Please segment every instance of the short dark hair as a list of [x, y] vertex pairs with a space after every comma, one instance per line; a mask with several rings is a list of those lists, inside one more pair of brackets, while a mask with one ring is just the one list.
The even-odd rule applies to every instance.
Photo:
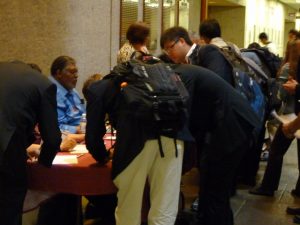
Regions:
[[288, 33], [291, 34], [297, 35], [298, 33], [299, 32], [295, 29], [290, 29]]
[[150, 28], [146, 23], [142, 22], [138, 22], [131, 24], [127, 30], [126, 37], [129, 41], [130, 44], [144, 44], [147, 38], [150, 34]]
[[52, 76], [55, 76], [57, 73], [57, 71], [61, 71], [69, 64], [76, 64], [76, 62], [72, 57], [66, 56], [60, 56], [56, 58], [53, 62], [51, 66], [51, 67], [50, 71]]
[[254, 43], [249, 44], [247, 48], [250, 49], [259, 49], [261, 46], [256, 42], [252, 42]]
[[296, 36], [296, 39], [299, 39], [300, 38], [300, 34], [299, 31], [298, 31], [295, 29], [290, 29], [289, 32], [289, 34], [292, 34]]
[[161, 36], [160, 40], [160, 44], [161, 48], [164, 48], [164, 44], [169, 41], [173, 41], [180, 38], [183, 38], [188, 45], [192, 46], [193, 44], [193, 42], [191, 40], [187, 30], [185, 28], [181, 27], [172, 27], [166, 30], [165, 30]]
[[92, 84], [97, 81], [102, 79], [104, 76], [101, 74], [94, 74], [89, 77], [88, 78], [84, 83], [83, 85], [82, 92], [85, 98], [87, 99], [88, 91], [87, 91], [91, 84]]
[[259, 34], [259, 39], [264, 39], [268, 40], [268, 35], [264, 32], [263, 32]]
[[203, 37], [205, 37], [211, 39], [217, 37], [221, 37], [221, 30], [219, 22], [215, 19], [207, 19], [200, 23], [199, 30], [199, 35]]

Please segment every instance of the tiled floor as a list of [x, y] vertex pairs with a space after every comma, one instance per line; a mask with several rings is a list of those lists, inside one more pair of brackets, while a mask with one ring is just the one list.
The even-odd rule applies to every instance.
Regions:
[[[300, 206], [300, 199], [295, 198], [290, 195], [290, 191], [294, 188], [295, 183], [298, 176], [297, 155], [296, 150], [296, 144], [294, 141], [284, 160], [284, 165], [279, 190], [276, 192], [275, 197], [265, 197], [252, 195], [248, 194], [248, 189], [239, 189], [237, 195], [232, 198], [232, 207], [234, 211], [235, 221], [235, 225], [288, 225], [293, 224], [292, 220], [292, 216], [286, 214], [285, 211], [287, 206]], [[186, 203], [186, 208], [189, 208], [191, 203], [197, 195], [197, 170], [195, 169], [185, 175], [182, 180], [183, 185], [181, 190], [184, 192]], [[30, 213], [25, 215], [23, 225], [34, 225], [35, 212]], [[263, 175], [266, 164], [266, 162], [262, 162], [260, 168], [258, 179], [261, 180]], [[105, 225], [93, 220], [85, 221], [85, 225]]]
[[[300, 207], [300, 200], [291, 196], [290, 192], [294, 187], [298, 176], [298, 172], [296, 142], [293, 142], [284, 159], [284, 165], [279, 188], [274, 197], [269, 197], [257, 196], [248, 194], [248, 189], [244, 189], [240, 187], [235, 197], [233, 197], [231, 201], [235, 219], [235, 225], [285, 225], [294, 224], [292, 220], [294, 216], [287, 215], [285, 211], [287, 206], [296, 206]], [[183, 189], [186, 199], [186, 207], [189, 208], [191, 203], [196, 195], [197, 191], [197, 182], [196, 177], [197, 171], [193, 170], [184, 176], [183, 181], [184, 184]], [[266, 162], [261, 162], [258, 178], [258, 184], [261, 180], [266, 166]]]

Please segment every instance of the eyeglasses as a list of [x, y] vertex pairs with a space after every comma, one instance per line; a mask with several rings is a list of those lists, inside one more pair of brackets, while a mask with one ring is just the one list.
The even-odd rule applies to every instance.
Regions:
[[72, 69], [67, 68], [62, 71], [65, 73], [67, 73], [73, 75], [77, 75], [78, 74], [78, 70], [76, 68]]
[[170, 53], [170, 52], [179, 41], [179, 38], [177, 38], [174, 42], [173, 44], [163, 50], [168, 54]]

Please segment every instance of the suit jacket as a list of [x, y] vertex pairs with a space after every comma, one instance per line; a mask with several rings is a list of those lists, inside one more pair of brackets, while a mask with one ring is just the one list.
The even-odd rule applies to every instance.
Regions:
[[214, 45], [209, 44], [207, 45], [202, 45], [204, 46], [197, 45], [190, 56], [189, 55], [189, 60], [191, 64], [201, 66], [210, 70], [214, 72], [221, 77], [230, 84], [233, 85], [233, 79], [232, 68], [218, 48], [218, 47]]
[[248, 141], [253, 138], [252, 132], [259, 131], [261, 124], [259, 119], [248, 103], [234, 88], [214, 73], [204, 68], [191, 65], [180, 65], [175, 67], [175, 71], [179, 74], [189, 93], [190, 97], [189, 109], [190, 113], [190, 121], [189, 126], [191, 131], [197, 142], [198, 147], [201, 147], [205, 144], [209, 144], [211, 151], [218, 154], [212, 154], [216, 157], [236, 151], [242, 146], [248, 144]]
[[[20, 155], [24, 156], [27, 147], [34, 141], [33, 134], [34, 127], [38, 123], [43, 143], [39, 159], [39, 162], [47, 166], [51, 166], [51, 165], [56, 153], [59, 149], [61, 137], [57, 122], [56, 101], [56, 89], [55, 85], [50, 83], [48, 79], [22, 62], [8, 63], [2, 62], [0, 65], [0, 116], [0, 166], [3, 162], [4, 158], [4, 154], [7, 149], [8, 145], [11, 141], [16, 141], [23, 147], [20, 151]], [[19, 136], [18, 140], [10, 140], [15, 133], [18, 132]]]

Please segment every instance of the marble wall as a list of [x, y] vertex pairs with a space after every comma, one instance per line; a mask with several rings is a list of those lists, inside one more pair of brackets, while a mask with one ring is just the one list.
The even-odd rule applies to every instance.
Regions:
[[0, 61], [16, 59], [37, 64], [42, 68], [44, 74], [49, 75], [51, 63], [57, 56], [64, 55], [69, 55], [76, 59], [79, 70], [79, 80], [77, 88], [81, 93], [82, 82], [89, 76], [94, 73], [98, 73], [107, 74], [116, 62], [116, 54], [119, 47], [119, 14], [120, 10], [119, 1], [115, 0], [25, 0], [0, 0]]

